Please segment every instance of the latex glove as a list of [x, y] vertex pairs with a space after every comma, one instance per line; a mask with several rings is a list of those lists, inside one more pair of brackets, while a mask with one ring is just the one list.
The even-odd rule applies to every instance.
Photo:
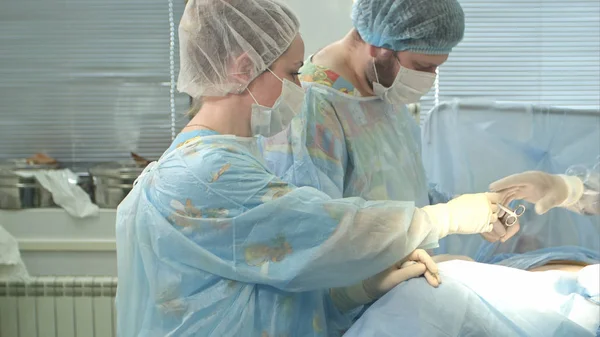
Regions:
[[[512, 226], [506, 226], [504, 217], [506, 216], [504, 211], [500, 208], [498, 211], [498, 219], [493, 224], [493, 228], [491, 232], [487, 233], [481, 233], [481, 235], [486, 241], [494, 243], [499, 241], [503, 243], [507, 241], [515, 235], [520, 229], [520, 223], [518, 219]], [[507, 205], [508, 203], [501, 195], [500, 202], [503, 205]]]
[[495, 193], [482, 193], [478, 194], [466, 194], [458, 197], [445, 204], [438, 204], [421, 208], [428, 216], [431, 222], [438, 227], [440, 239], [450, 234], [474, 234], [489, 233], [494, 229], [493, 225], [497, 222], [499, 208], [497, 205], [500, 200], [500, 195]]
[[382, 296], [399, 284], [410, 279], [422, 276], [426, 278], [427, 282], [434, 287], [438, 287], [441, 281], [436, 263], [426, 251], [418, 248], [407, 257], [382, 272], [355, 285], [342, 288], [334, 288], [330, 290], [330, 294], [335, 305], [341, 312], [346, 312], [361, 305], [370, 303]]
[[[518, 217], [516, 222], [510, 227], [505, 225], [506, 217], [508, 216], [501, 208], [498, 213], [498, 219], [493, 225], [493, 230], [488, 233], [482, 233], [481, 236], [486, 240], [490, 242], [495, 242], [499, 241], [503, 243], [507, 241], [515, 235], [520, 229], [520, 223]], [[508, 205], [509, 201], [504, 198], [501, 198], [500, 204], [504, 205]]]
[[495, 242], [500, 241], [503, 243], [513, 237], [520, 229], [520, 224], [519, 220], [513, 225], [509, 227], [504, 224], [504, 219], [505, 213], [501, 209], [498, 214], [499, 219], [493, 224], [493, 230], [488, 233], [482, 233], [481, 236], [486, 240], [490, 242]]
[[519, 174], [515, 174], [490, 184], [490, 190], [497, 192], [502, 194], [505, 205], [514, 200], [524, 200], [535, 204], [535, 209], [538, 214], [543, 214], [556, 207], [562, 207], [567, 208], [577, 203], [583, 195], [584, 189], [583, 182], [578, 177], [562, 175], [552, 175], [544, 172], [536, 171], [530, 171]]

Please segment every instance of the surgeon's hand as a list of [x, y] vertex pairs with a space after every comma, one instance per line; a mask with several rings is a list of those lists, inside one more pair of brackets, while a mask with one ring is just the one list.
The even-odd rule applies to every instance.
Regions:
[[477, 194], [466, 194], [458, 197], [445, 204], [438, 204], [421, 208], [427, 215], [431, 223], [438, 228], [440, 239], [450, 234], [479, 234], [491, 232], [494, 228], [494, 224], [498, 221], [500, 195], [495, 193], [481, 193]]
[[436, 263], [426, 251], [421, 249], [417, 249], [404, 259], [382, 272], [364, 281], [363, 286], [366, 293], [370, 298], [374, 300], [382, 296], [397, 285], [409, 279], [424, 276], [429, 284], [434, 287], [438, 287], [441, 281]]
[[552, 175], [544, 172], [536, 171], [530, 171], [519, 174], [515, 174], [490, 184], [490, 190], [501, 194], [504, 201], [505, 205], [514, 200], [524, 200], [535, 204], [535, 209], [538, 214], [543, 214], [556, 207], [569, 207], [577, 203], [583, 194], [584, 190], [583, 182], [577, 177], [562, 175]]
[[424, 276], [428, 283], [434, 287], [438, 287], [441, 281], [436, 263], [426, 251], [421, 249], [417, 249], [404, 259], [398, 262], [389, 268], [378, 274], [353, 286], [348, 287], [331, 289], [330, 294], [335, 305], [340, 311], [345, 312], [361, 305], [367, 304], [374, 301], [382, 296], [399, 284], [413, 278]]
[[504, 211], [500, 210], [498, 215], [499, 219], [493, 224], [493, 230], [488, 233], [482, 233], [481, 236], [486, 240], [493, 243], [494, 242], [500, 241], [503, 243], [513, 237], [520, 229], [520, 223], [518, 219], [513, 225], [509, 227], [504, 224], [505, 220], [504, 218], [506, 215]]

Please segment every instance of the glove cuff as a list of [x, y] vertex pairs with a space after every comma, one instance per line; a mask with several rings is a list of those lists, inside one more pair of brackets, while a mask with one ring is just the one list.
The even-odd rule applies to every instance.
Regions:
[[575, 176], [562, 175], [558, 175], [559, 178], [561, 178], [567, 187], [567, 198], [558, 206], [561, 207], [567, 208], [576, 204], [580, 200], [583, 195], [584, 191], [584, 185], [581, 179]]
[[355, 302], [361, 305], [367, 304], [372, 302], [377, 299], [373, 298], [369, 295], [365, 286], [366, 281], [362, 281], [352, 286], [347, 287], [346, 290], [349, 298]]
[[452, 229], [450, 228], [451, 224], [451, 215], [447, 204], [438, 204], [434, 205], [426, 206], [420, 209], [427, 215], [429, 221], [433, 228], [437, 229], [438, 233], [439, 239], [441, 239], [449, 235]]
[[334, 304], [342, 313], [347, 312], [353, 309], [362, 305], [370, 303], [375, 300], [370, 297], [365, 290], [363, 283], [363, 281], [354, 285], [348, 287], [338, 288], [331, 288], [329, 292], [331, 297]]

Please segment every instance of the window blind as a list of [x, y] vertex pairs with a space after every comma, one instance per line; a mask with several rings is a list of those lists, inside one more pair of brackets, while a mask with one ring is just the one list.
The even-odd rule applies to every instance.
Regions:
[[[440, 67], [438, 85], [424, 98], [422, 111], [427, 112], [437, 102], [455, 98], [476, 98], [503, 101], [524, 102], [570, 108], [600, 109], [600, 2], [596, 0], [502, 0], [498, 1], [484, 0], [460, 0], [466, 15], [465, 38], [453, 51], [447, 63]], [[428, 114], [422, 113], [422, 120]]]
[[[170, 97], [171, 83], [169, 1], [163, 0], [2, 0], [0, 7], [0, 158], [24, 158], [41, 151], [63, 162], [89, 162], [110, 161], [127, 158], [131, 151], [152, 159], [157, 158], [169, 145], [174, 130], [178, 130], [185, 119], [183, 113], [189, 105], [188, 96], [176, 94], [173, 104], [177, 113], [172, 113]], [[185, 3], [176, 0], [172, 2], [173, 22], [176, 31]], [[175, 39], [173, 54], [175, 76], [178, 69], [178, 43]]]

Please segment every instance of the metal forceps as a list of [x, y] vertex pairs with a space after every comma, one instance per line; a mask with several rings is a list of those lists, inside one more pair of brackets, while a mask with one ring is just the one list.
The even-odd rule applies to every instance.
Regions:
[[526, 207], [522, 205], [519, 205], [514, 211], [509, 209], [509, 208], [498, 203], [498, 207], [506, 213], [503, 217], [504, 219], [504, 225], [508, 227], [511, 227], [517, 223], [518, 218], [522, 216], [525, 212], [526, 211]]

